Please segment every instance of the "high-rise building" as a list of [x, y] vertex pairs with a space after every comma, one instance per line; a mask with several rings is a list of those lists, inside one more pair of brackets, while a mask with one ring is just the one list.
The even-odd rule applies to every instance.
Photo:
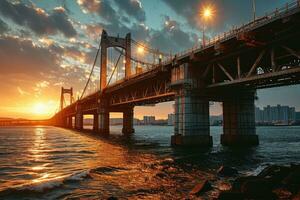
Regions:
[[143, 123], [146, 125], [154, 124], [155, 122], [155, 116], [144, 116], [143, 119]]
[[267, 123], [278, 124], [276, 123], [283, 124], [291, 124], [295, 122], [296, 120], [296, 115], [295, 108], [293, 107], [277, 105], [278, 106], [273, 106], [267, 105], [267, 106], [263, 108], [263, 110], [257, 107], [255, 109], [255, 119], [257, 123]]
[[295, 115], [295, 121], [300, 122], [300, 112], [296, 112]]
[[168, 120], [167, 121], [169, 126], [173, 126], [175, 122], [175, 114], [168, 114]]

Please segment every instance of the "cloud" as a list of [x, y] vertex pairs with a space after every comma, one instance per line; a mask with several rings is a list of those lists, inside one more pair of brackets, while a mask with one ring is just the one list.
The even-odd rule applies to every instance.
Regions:
[[4, 32], [8, 31], [8, 27], [6, 23], [3, 21], [2, 20], [0, 17], [0, 34], [4, 33]]
[[2, 0], [0, 3], [0, 12], [2, 15], [11, 19], [17, 24], [21, 26], [25, 26], [31, 29], [35, 33], [39, 35], [50, 34], [55, 34], [59, 32], [63, 33], [66, 37], [74, 37], [77, 33], [67, 15], [64, 8], [60, 7], [56, 8], [49, 14], [44, 10], [33, 5], [29, 6], [21, 3], [11, 3], [6, 0]]
[[183, 31], [179, 22], [172, 20], [169, 16], [165, 16], [165, 22], [162, 26], [162, 30], [152, 30], [150, 40], [150, 44], [151, 44], [156, 48], [160, 49], [162, 51], [175, 53], [182, 50], [189, 48], [195, 45], [194, 35], [188, 32]]
[[99, 10], [100, 6], [100, 0], [77, 0], [78, 5], [80, 5], [83, 9], [85, 13], [88, 12], [97, 12]]
[[[25, 39], [15, 36], [14, 37], [10, 36], [4, 36], [0, 38], [0, 58], [1, 62], [0, 67], [0, 73], [8, 74], [11, 73], [23, 73], [28, 74], [37, 75], [41, 72], [49, 72], [50, 70], [54, 70], [59, 66], [58, 64], [60, 59], [59, 55], [58, 55], [49, 48], [45, 48], [38, 46], [32, 41], [29, 39]], [[11, 59], [13, 55], [13, 59]]]
[[125, 11], [128, 16], [134, 17], [137, 21], [141, 21], [142, 22], [146, 20], [146, 18], [145, 11], [143, 10], [141, 2], [138, 0], [115, 0], [115, 3], [118, 5], [119, 9]]

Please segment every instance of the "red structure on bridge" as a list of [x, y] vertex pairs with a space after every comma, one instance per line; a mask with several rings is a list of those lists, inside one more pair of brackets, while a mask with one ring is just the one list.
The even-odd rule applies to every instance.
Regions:
[[[258, 139], [255, 127], [254, 105], [256, 89], [299, 84], [300, 78], [300, 8], [298, 0], [276, 11], [206, 42], [205, 46], [197, 46], [185, 52], [173, 55], [164, 53], [132, 40], [130, 34], [123, 38], [109, 36], [105, 30], [102, 34], [101, 43], [100, 90], [83, 98], [60, 110], [51, 120], [55, 125], [70, 128], [83, 129], [83, 115], [94, 115], [94, 131], [105, 135], [109, 134], [109, 112], [123, 112], [123, 134], [130, 134], [134, 133], [133, 122], [133, 108], [137, 106], [175, 100], [175, 118], [174, 135], [171, 140], [173, 145], [188, 145], [211, 146], [212, 142], [209, 130], [209, 101], [223, 102], [224, 131], [221, 137], [221, 143], [225, 145], [258, 145]], [[107, 81], [108, 64], [107, 48], [113, 48], [120, 53], [116, 65], [111, 68], [111, 77]], [[125, 73], [124, 78], [111, 83], [114, 72], [119, 70], [118, 65], [122, 56], [124, 57]], [[146, 61], [133, 55], [133, 46], [148, 52], [153, 57], [152, 61]], [[75, 127], [71, 122], [75, 120]]]

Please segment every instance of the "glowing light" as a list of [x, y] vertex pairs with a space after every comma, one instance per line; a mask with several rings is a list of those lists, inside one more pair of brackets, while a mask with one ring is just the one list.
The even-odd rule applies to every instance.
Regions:
[[32, 108], [33, 114], [40, 115], [49, 115], [47, 114], [54, 112], [50, 109], [52, 109], [52, 106], [49, 106], [43, 103], [39, 102], [40, 103], [36, 103], [35, 106], [34, 104]]
[[141, 45], [140, 48], [139, 46], [137, 50], [139, 54], [143, 54], [144, 53], [144, 49]]
[[202, 10], [201, 14], [204, 19], [208, 19], [212, 18], [214, 14], [214, 10], [212, 6], [206, 6], [208, 7], [204, 7]]
[[207, 19], [207, 17], [211, 17], [212, 14], [210, 9], [208, 8], [206, 9], [205, 9], [203, 14], [205, 18], [206, 17]]
[[126, 60], [124, 58], [123, 63], [124, 64], [126, 64]]

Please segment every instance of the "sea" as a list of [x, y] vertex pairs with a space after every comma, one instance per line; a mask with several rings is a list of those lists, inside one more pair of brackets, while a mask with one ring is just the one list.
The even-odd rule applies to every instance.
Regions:
[[[48, 126], [29, 126], [27, 127], [0, 127], [0, 199], [6, 200], [19, 199], [29, 200], [52, 199], [114, 199], [215, 199], [221, 191], [228, 190], [234, 177], [225, 178], [217, 176], [217, 170], [221, 166], [235, 167], [239, 172], [237, 176], [254, 175], [258, 173], [266, 166], [275, 164], [282, 165], [287, 165], [300, 162], [300, 127], [287, 126], [281, 127], [257, 127], [257, 131], [260, 141], [260, 146], [248, 148], [233, 148], [223, 147], [220, 143], [220, 136], [223, 127], [211, 127], [211, 134], [213, 138], [213, 147], [207, 149], [195, 148], [171, 148], [170, 143], [170, 138], [173, 132], [173, 126], [135, 126], [135, 132], [131, 137], [126, 137], [121, 134], [121, 126], [112, 126], [110, 137], [102, 137], [91, 132], [83, 132]], [[191, 189], [204, 180], [208, 180], [212, 185], [213, 189], [198, 196], [190, 195]]]

